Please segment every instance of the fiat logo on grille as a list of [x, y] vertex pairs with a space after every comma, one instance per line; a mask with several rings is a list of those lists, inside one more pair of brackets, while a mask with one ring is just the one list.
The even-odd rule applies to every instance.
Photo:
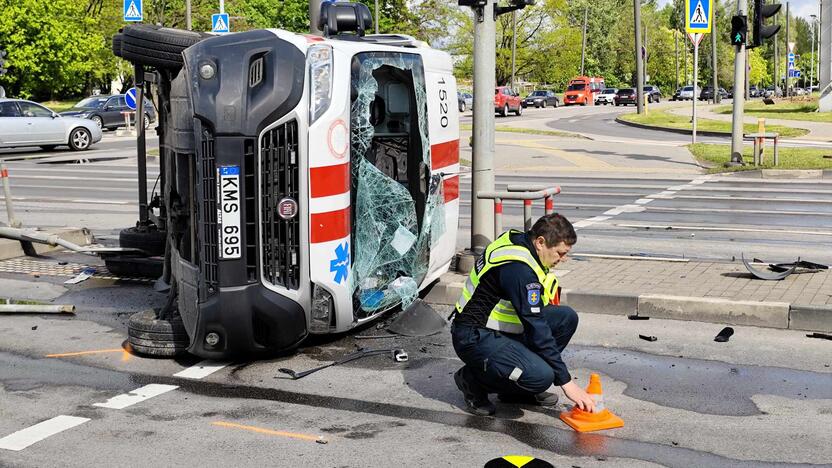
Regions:
[[297, 215], [298, 211], [298, 203], [294, 199], [286, 197], [282, 199], [278, 202], [277, 209], [277, 213], [281, 218], [285, 219], [289, 219], [293, 218]]

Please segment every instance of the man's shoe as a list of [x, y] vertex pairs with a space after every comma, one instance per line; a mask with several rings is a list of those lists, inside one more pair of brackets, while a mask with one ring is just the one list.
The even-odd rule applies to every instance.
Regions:
[[458, 388], [463, 394], [466, 405], [466, 409], [473, 414], [483, 416], [489, 416], [495, 414], [496, 410], [496, 406], [489, 400], [486, 393], [476, 392], [473, 390], [467, 381], [462, 375], [464, 367], [454, 373], [454, 380]]
[[517, 404], [522, 404], [546, 407], [554, 407], [558, 402], [558, 397], [556, 394], [545, 392], [533, 395], [531, 394], [498, 394], [498, 398], [502, 403]]

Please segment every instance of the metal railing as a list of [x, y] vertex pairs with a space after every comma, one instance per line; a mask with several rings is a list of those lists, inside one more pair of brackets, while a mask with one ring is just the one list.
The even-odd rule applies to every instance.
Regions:
[[494, 238], [496, 239], [503, 231], [502, 217], [504, 200], [523, 200], [524, 204], [524, 229], [529, 230], [532, 226], [532, 208], [534, 200], [544, 199], [544, 206], [545, 214], [551, 214], [554, 210], [554, 202], [553, 197], [561, 192], [561, 188], [557, 186], [550, 187], [541, 185], [507, 185], [507, 191], [482, 191], [477, 193], [477, 198], [482, 199], [490, 199], [494, 200]]

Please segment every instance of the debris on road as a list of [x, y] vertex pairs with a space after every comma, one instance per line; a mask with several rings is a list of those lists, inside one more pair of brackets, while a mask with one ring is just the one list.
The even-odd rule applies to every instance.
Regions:
[[649, 320], [650, 318], [649, 316], [629, 315], [626, 317], [630, 320]]
[[396, 362], [405, 362], [409, 359], [405, 350], [398, 348], [391, 349], [361, 349], [328, 364], [301, 372], [297, 372], [291, 369], [285, 368], [278, 369], [279, 372], [290, 376], [292, 380], [296, 380], [302, 378], [311, 374], [329, 367], [342, 364], [366, 357], [377, 355], [390, 354]]
[[821, 270], [828, 270], [829, 266], [822, 264], [801, 260], [799, 257], [796, 262], [789, 263], [769, 264], [769, 269], [776, 272], [782, 272], [787, 270], [793, 267], [805, 269], [809, 270], [812, 272], [817, 272]]
[[760, 270], [756, 269], [745, 259], [743, 254], [741, 254], [741, 259], [744, 265], [749, 272], [755, 277], [759, 279], [772, 281], [775, 280], [781, 280], [785, 278], [791, 274], [795, 271], [796, 267], [793, 267], [782, 272], [774, 273], [770, 273]]
[[568, 412], [560, 412], [560, 419], [578, 432], [586, 432], [617, 428], [624, 426], [624, 421], [620, 418], [612, 413], [604, 407], [602, 388], [599, 375], [594, 373], [590, 375], [590, 381], [586, 391], [592, 397], [595, 402], [596, 407], [594, 412], [589, 412], [582, 410], [576, 405]]
[[[808, 272], [815, 273], [824, 270], [828, 270], [829, 266], [817, 263], [806, 261], [799, 258], [794, 262], [790, 263], [783, 263], [769, 264], [768, 267], [774, 273], [758, 270], [751, 266], [751, 263], [746, 260], [741, 253], [742, 261], [747, 270], [754, 276], [760, 279], [767, 280], [781, 280], [797, 271], [797, 269], [804, 269]], [[755, 263], [766, 263], [754, 257], [752, 260]]]
[[416, 299], [406, 310], [397, 317], [387, 329], [391, 332], [396, 334], [414, 337], [429, 336], [439, 332], [446, 326], [446, 321], [427, 303], [420, 299]]
[[639, 338], [643, 340], [652, 342], [657, 341], [657, 337], [655, 336], [650, 336], [639, 334]]
[[813, 333], [805, 335], [810, 338], [815, 338], [819, 339], [832, 340], [832, 335], [823, 333]]
[[0, 313], [22, 313], [45, 314], [74, 314], [75, 309], [75, 305], [45, 304], [23, 304], [10, 303], [6, 304], [0, 304]]
[[715, 342], [727, 342], [734, 333], [734, 329], [731, 327], [724, 327], [714, 339]]
[[77, 284], [86, 280], [93, 276], [95, 273], [95, 269], [92, 267], [88, 267], [83, 270], [75, 277], [65, 281], [64, 284]]

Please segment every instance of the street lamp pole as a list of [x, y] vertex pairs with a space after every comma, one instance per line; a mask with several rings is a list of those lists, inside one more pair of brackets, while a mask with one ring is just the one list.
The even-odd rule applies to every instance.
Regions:
[[817, 15], [810, 15], [811, 21], [811, 34], [812, 38], [811, 57], [810, 69], [809, 84], [809, 92], [811, 93], [815, 71], [814, 67], [815, 61], [815, 30]]
[[583, 23], [582, 41], [581, 58], [581, 62], [580, 75], [584, 77], [585, 63], [585, 59], [586, 37], [587, 26], [588, 16], [588, 7], [585, 7], [585, 13]]
[[379, 7], [378, 0], [375, 0], [375, 34], [379, 34]]
[[637, 113], [641, 115], [644, 111], [644, 98], [643, 94], [644, 82], [644, 65], [642, 55], [641, 13], [640, 4], [641, 0], [633, 0], [634, 10], [634, 22], [636, 69], [636, 79]]

